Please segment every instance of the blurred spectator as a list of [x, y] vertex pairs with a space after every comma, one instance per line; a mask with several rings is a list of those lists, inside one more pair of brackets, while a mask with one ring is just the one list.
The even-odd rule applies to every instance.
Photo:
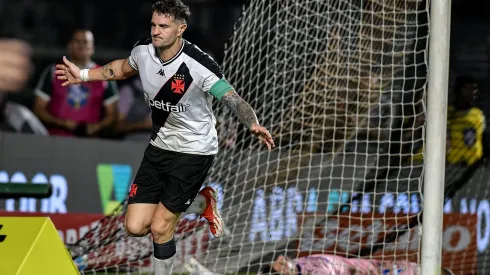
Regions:
[[[54, 73], [55, 68], [54, 64], [47, 67], [42, 74], [35, 91], [36, 97], [34, 105], [34, 111], [47, 127], [50, 135], [69, 136], [100, 136], [105, 130], [109, 130], [116, 122], [118, 93], [117, 87], [114, 82], [91, 82], [63, 87], [60, 80], [57, 79]], [[100, 66], [91, 60], [94, 53], [94, 40], [92, 32], [88, 30], [77, 30], [73, 33], [71, 41], [68, 44], [68, 53], [70, 60], [76, 64], [79, 68], [92, 68]]]
[[[484, 159], [488, 156], [488, 142], [486, 142], [485, 133], [486, 126], [485, 117], [481, 109], [476, 106], [479, 92], [477, 80], [470, 76], [460, 76], [455, 80], [454, 91], [454, 102], [448, 106], [447, 123], [446, 149], [445, 186], [445, 195], [446, 199], [450, 198], [470, 181], [477, 169], [484, 163]], [[422, 163], [423, 157], [422, 150], [424, 149], [420, 148], [413, 158], [416, 163]], [[423, 122], [423, 116], [417, 118], [416, 123], [421, 125]]]
[[4, 40], [0, 40], [0, 66], [2, 70], [0, 74], [0, 92], [13, 91], [17, 90], [24, 86], [30, 74], [31, 69], [30, 54], [30, 46], [21, 41], [8, 39]]
[[486, 126], [485, 117], [481, 109], [476, 107], [479, 91], [476, 79], [470, 76], [461, 76], [457, 78], [455, 85], [455, 100], [448, 108], [447, 142], [448, 142], [447, 162], [451, 164], [463, 164], [467, 166], [471, 166], [480, 160], [484, 155], [484, 138]]
[[140, 78], [134, 77], [129, 79], [128, 83], [122, 86], [120, 90], [120, 96], [118, 106], [118, 120], [116, 128], [117, 135], [122, 135], [125, 140], [143, 140], [147, 141], [150, 137], [152, 128], [151, 110], [145, 99], [143, 89]]
[[[485, 116], [480, 108], [476, 106], [478, 98], [479, 92], [477, 80], [470, 76], [460, 76], [455, 80], [454, 93], [454, 102], [448, 106], [447, 122], [446, 153], [446, 160], [449, 165], [460, 165], [469, 167], [479, 162], [486, 153], [488, 146], [484, 141], [486, 125]], [[416, 122], [417, 126], [422, 125], [426, 116], [418, 115]], [[422, 160], [422, 147], [415, 156], [414, 160]]]
[[0, 131], [13, 130], [6, 120], [6, 112], [8, 111], [6, 108], [7, 92], [16, 92], [26, 85], [26, 83], [30, 75], [32, 66], [30, 58], [31, 58], [31, 50], [30, 45], [22, 41], [13, 39], [0, 39], [0, 66], [2, 70], [0, 74]]

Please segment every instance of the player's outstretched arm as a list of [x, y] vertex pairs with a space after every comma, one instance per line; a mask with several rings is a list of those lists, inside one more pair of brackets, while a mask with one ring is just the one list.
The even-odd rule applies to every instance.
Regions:
[[74, 64], [65, 57], [63, 57], [63, 64], [57, 64], [55, 73], [60, 80], [65, 80], [61, 86], [65, 86], [73, 84], [78, 84], [83, 82], [96, 81], [100, 81], [123, 80], [137, 74], [137, 71], [130, 66], [127, 59], [121, 59], [113, 61], [99, 68], [81, 70]]
[[264, 127], [259, 124], [257, 117], [252, 107], [233, 90], [226, 92], [222, 97], [221, 101], [232, 110], [232, 111], [239, 119], [250, 131], [253, 134], [260, 140], [265, 143], [269, 150], [275, 146], [274, 142], [268, 130]]

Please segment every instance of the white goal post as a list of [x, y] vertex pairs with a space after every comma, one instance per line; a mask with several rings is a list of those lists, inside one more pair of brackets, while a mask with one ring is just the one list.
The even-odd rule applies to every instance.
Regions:
[[425, 161], [425, 183], [423, 193], [424, 198], [423, 203], [422, 245], [421, 274], [426, 275], [438, 274], [441, 269], [444, 195], [445, 183], [447, 110], [448, 99], [449, 65], [450, 32], [451, 16], [451, 0], [431, 0], [430, 17], [429, 54], [429, 66], [427, 101], [427, 126]]

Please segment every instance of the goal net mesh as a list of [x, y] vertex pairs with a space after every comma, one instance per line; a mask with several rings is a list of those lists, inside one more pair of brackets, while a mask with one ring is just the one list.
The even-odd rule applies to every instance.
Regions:
[[[219, 239], [212, 238], [206, 223], [195, 216], [187, 216], [180, 223], [176, 232], [177, 250], [174, 272], [188, 274], [198, 266], [217, 274], [253, 273], [282, 255], [294, 258], [318, 253], [401, 263], [419, 263], [421, 234], [418, 225], [421, 220], [422, 194], [424, 123], [428, 21], [427, 2], [409, 0], [251, 0], [245, 6], [226, 48], [223, 66], [226, 77], [239, 93], [256, 111], [260, 122], [271, 131], [277, 147], [270, 152], [252, 136], [222, 104], [215, 105], [220, 141], [220, 151], [206, 183], [219, 190], [219, 206], [226, 224], [226, 235]], [[109, 270], [121, 273], [131, 271], [151, 271], [151, 238], [131, 238], [125, 233], [123, 224], [125, 203], [77, 243], [68, 247], [73, 257], [85, 274]], [[443, 265], [455, 271], [467, 269], [473, 254], [448, 254]], [[469, 221], [474, 217], [469, 214], [458, 220]]]

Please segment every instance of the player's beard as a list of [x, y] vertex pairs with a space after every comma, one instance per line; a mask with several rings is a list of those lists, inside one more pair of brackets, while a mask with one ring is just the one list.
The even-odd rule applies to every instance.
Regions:
[[161, 53], [172, 48], [174, 45], [180, 41], [178, 36], [173, 39], [168, 43], [162, 43], [160, 47], [159, 45], [158, 48], [160, 52]]

